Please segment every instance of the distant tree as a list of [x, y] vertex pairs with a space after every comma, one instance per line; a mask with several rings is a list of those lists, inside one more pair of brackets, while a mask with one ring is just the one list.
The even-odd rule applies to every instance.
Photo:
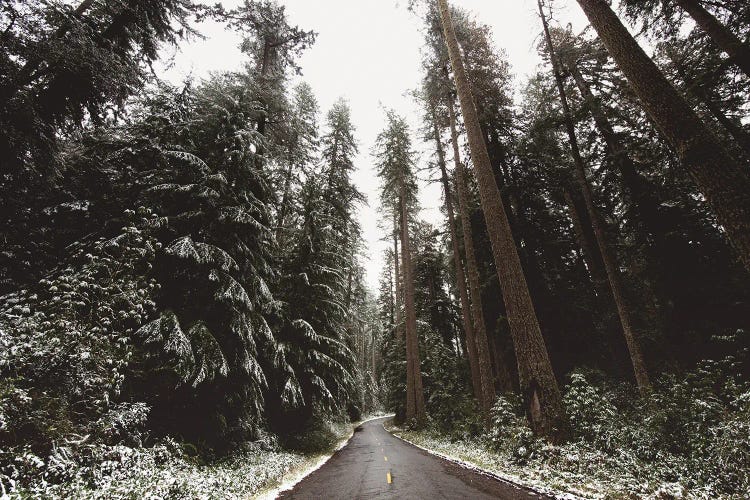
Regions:
[[417, 324], [410, 229], [410, 212], [416, 199], [416, 180], [413, 173], [414, 158], [408, 126], [404, 119], [389, 111], [387, 115], [387, 126], [378, 136], [374, 152], [379, 175], [382, 181], [382, 198], [384, 206], [399, 216], [401, 251], [401, 271], [403, 275], [403, 288], [406, 320], [405, 337], [407, 364], [406, 407], [406, 419], [423, 423], [426, 417], [417, 331]]
[[243, 52], [247, 53], [255, 63], [255, 69], [251, 72], [258, 81], [259, 99], [269, 113], [260, 116], [256, 127], [260, 134], [266, 135], [266, 126], [268, 122], [268, 114], [273, 114], [278, 105], [285, 79], [289, 70], [299, 71], [296, 61], [303, 51], [314, 43], [317, 35], [312, 31], [307, 31], [289, 24], [284, 6], [279, 4], [276, 0], [245, 0], [241, 7], [225, 12], [222, 8], [217, 9], [230, 25], [244, 36], [242, 47]]
[[283, 246], [284, 233], [287, 229], [287, 218], [294, 208], [294, 201], [299, 193], [304, 177], [313, 167], [317, 159], [319, 142], [318, 131], [318, 104], [309, 84], [302, 82], [295, 88], [292, 100], [291, 121], [289, 125], [289, 136], [286, 146], [286, 154], [279, 158], [280, 165], [278, 184], [282, 186], [279, 203], [276, 212], [276, 240]]

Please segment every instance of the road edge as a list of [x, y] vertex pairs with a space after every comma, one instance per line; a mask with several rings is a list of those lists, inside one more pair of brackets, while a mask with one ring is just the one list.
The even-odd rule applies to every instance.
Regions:
[[585, 500], [587, 499], [567, 492], [563, 493], [549, 488], [545, 488], [546, 492], [517, 482], [509, 478], [492, 471], [482, 468], [473, 463], [462, 460], [422, 446], [402, 437], [386, 428], [384, 422], [383, 427], [386, 432], [400, 440], [427, 453], [474, 472], [491, 478], [509, 485], [520, 490], [560, 500]]
[[339, 451], [347, 445], [354, 435], [355, 429], [367, 422], [378, 419], [395, 416], [392, 414], [374, 416], [351, 424], [351, 429], [346, 437], [341, 439], [330, 453], [320, 456], [308, 465], [296, 471], [288, 471], [289, 477], [284, 480], [282, 475], [280, 484], [272, 489], [259, 492], [250, 498], [260, 500], [274, 500], [282, 493], [292, 489], [305, 478], [319, 469]]

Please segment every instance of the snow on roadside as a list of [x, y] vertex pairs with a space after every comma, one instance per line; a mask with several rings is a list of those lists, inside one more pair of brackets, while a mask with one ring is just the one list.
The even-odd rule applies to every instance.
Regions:
[[[49, 482], [46, 477], [51, 469], [40, 459], [39, 476], [26, 487], [13, 488], [15, 481], [10, 481], [10, 492], [0, 484], [0, 500], [31, 498], [89, 500], [111, 500], [135, 498], [151, 500], [186, 498], [201, 500], [255, 498], [272, 499], [324, 464], [336, 451], [346, 445], [356, 427], [369, 419], [349, 424], [330, 424], [334, 433], [341, 438], [332, 452], [313, 456], [291, 451], [258, 449], [237, 453], [216, 462], [204, 463], [183, 453], [179, 444], [169, 439], [151, 448], [133, 448], [121, 445], [91, 447], [91, 453], [98, 458], [85, 466], [71, 461], [59, 461], [55, 463], [55, 475], [67, 478], [59, 482]], [[0, 474], [0, 478], [11, 479]]]
[[496, 455], [473, 443], [469, 446], [460, 442], [454, 442], [426, 431], [411, 431], [384, 424], [384, 428], [394, 436], [432, 454], [482, 474], [490, 476], [513, 485], [562, 500], [589, 499], [604, 498], [593, 485], [574, 485], [557, 477], [549, 471], [532, 470], [510, 463], [505, 463]]
[[87, 466], [63, 464], [64, 470], [56, 471], [68, 477], [66, 481], [51, 483], [41, 477], [26, 488], [0, 494], [0, 499], [29, 498], [95, 500], [136, 498], [145, 499], [189, 498], [198, 499], [224, 499], [247, 498], [277, 478], [304, 461], [304, 456], [281, 450], [260, 450], [238, 453], [218, 462], [207, 464], [181, 454], [175, 442], [166, 442], [150, 448], [132, 448], [124, 446], [113, 446], [102, 450], [107, 459]]

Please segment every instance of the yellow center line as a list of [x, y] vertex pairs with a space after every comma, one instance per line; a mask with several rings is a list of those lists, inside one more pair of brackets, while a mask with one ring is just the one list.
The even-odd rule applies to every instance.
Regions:
[[387, 456], [384, 456], [384, 461], [387, 462], [388, 461]]
[[392, 483], [392, 479], [390, 471], [388, 471], [386, 477], [388, 485]]

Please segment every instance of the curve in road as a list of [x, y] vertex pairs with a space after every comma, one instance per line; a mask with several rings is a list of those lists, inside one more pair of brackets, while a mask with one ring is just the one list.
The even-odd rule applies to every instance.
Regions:
[[357, 428], [347, 445], [337, 452], [320, 468], [305, 478], [292, 489], [281, 493], [278, 498], [291, 499], [391, 499], [395, 498], [436, 500], [441, 499], [518, 499], [547, 498], [471, 470], [428, 453], [393, 436], [382, 427], [386, 417], [367, 422]]

